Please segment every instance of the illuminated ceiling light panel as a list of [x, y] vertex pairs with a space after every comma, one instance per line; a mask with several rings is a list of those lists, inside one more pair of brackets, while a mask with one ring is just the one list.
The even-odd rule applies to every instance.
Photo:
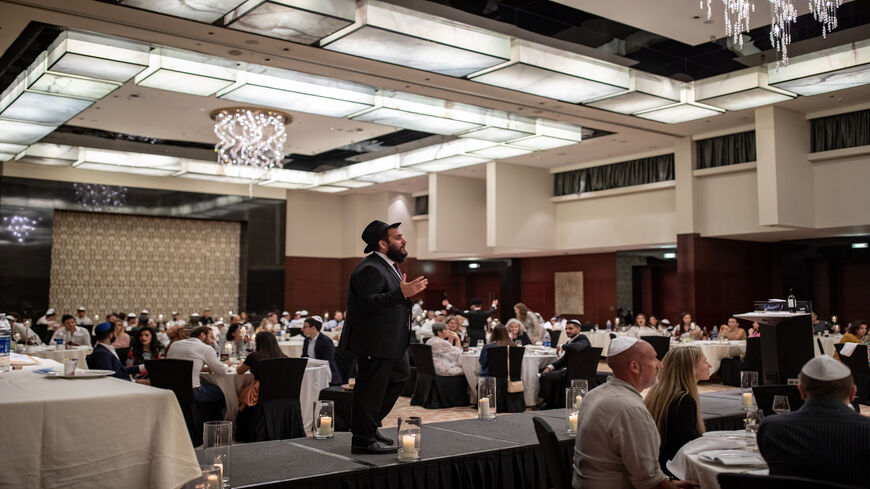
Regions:
[[52, 144], [53, 143], [37, 143], [28, 147], [25, 152], [26, 162], [52, 166], [69, 166], [79, 158], [79, 148], [76, 146]]
[[121, 0], [121, 5], [132, 7], [173, 16], [207, 23], [211, 23], [222, 17], [228, 12], [241, 4], [244, 0]]
[[314, 185], [316, 182], [316, 173], [280, 168], [272, 168], [269, 173], [269, 178], [278, 183], [296, 184], [305, 185]]
[[101, 81], [93, 79], [50, 73], [43, 73], [28, 89], [52, 94], [72, 96], [97, 100], [101, 99], [113, 91], [120, 86], [118, 83]]
[[500, 64], [510, 57], [510, 37], [464, 24], [393, 5], [372, 0], [366, 0], [357, 7], [357, 23], [324, 39], [320, 44], [326, 49], [343, 53], [450, 76], [461, 77]]
[[107, 36], [75, 31], [66, 31], [60, 35], [47, 51], [46, 67], [48, 71], [122, 83], [126, 82], [147, 67], [149, 59], [149, 46], [138, 42]]
[[503, 142], [535, 134], [533, 129], [531, 133], [527, 132], [505, 129], [494, 127], [485, 127], [485, 128], [473, 130], [459, 135], [462, 138], [471, 138], [496, 142]]
[[[79, 160], [85, 162], [129, 167], [146, 168], [157, 168], [172, 171], [177, 171], [181, 169], [181, 159], [176, 157], [161, 155], [115, 151], [87, 148], [81, 148], [79, 152]], [[82, 165], [78, 164], [75, 166], [79, 167]]]
[[412, 166], [414, 170], [420, 170], [428, 172], [437, 172], [446, 171], [462, 167], [477, 165], [491, 160], [491, 158], [484, 158], [467, 155], [459, 155], [435, 160]]
[[316, 185], [325, 185], [357, 178], [362, 176], [391, 170], [399, 167], [400, 155], [396, 154], [385, 156], [335, 169], [320, 173], [317, 177]]
[[376, 183], [385, 183], [419, 176], [426, 175], [426, 172], [413, 170], [401, 169], [396, 169], [363, 176], [357, 178], [358, 180]]
[[351, 189], [347, 187], [331, 186], [318, 186], [307, 189], [308, 190], [325, 193], [337, 193], [347, 191]]
[[176, 172], [175, 171], [155, 168], [144, 168], [138, 167], [120, 166], [108, 164], [92, 163], [84, 162], [76, 167], [80, 169], [112, 172], [127, 173], [140, 175], [153, 176], [169, 176]]
[[373, 109], [352, 117], [351, 119], [369, 122], [444, 135], [450, 135], [481, 127], [486, 123], [487, 111], [479, 107], [458, 103], [454, 103], [439, 99], [406, 93], [386, 90], [378, 92], [375, 98], [375, 105]]
[[0, 143], [0, 151], [7, 154], [9, 153], [16, 154], [22, 152], [29, 147], [26, 145], [18, 144]]
[[536, 134], [556, 138], [565, 139], [576, 142], [583, 141], [583, 127], [572, 124], [546, 120], [538, 119]]
[[312, 44], [329, 35], [353, 23], [355, 14], [355, 5], [353, 0], [330, 0], [326, 1], [306, 0], [249, 0], [224, 17], [224, 24], [230, 28], [304, 44]]
[[403, 153], [398, 155], [401, 167], [414, 166], [423, 163], [463, 154], [478, 150], [495, 146], [497, 143], [489, 141], [472, 139], [458, 139], [421, 148]]
[[10, 119], [59, 125], [65, 122], [94, 103], [93, 100], [57, 96], [27, 91], [21, 94], [0, 112], [0, 117]]
[[256, 184], [261, 181], [258, 179], [248, 178], [219, 175], [211, 175], [195, 173], [185, 173], [178, 175], [179, 178], [192, 179], [196, 180], [211, 181], [222, 183], [245, 184]]
[[794, 98], [796, 94], [768, 86], [768, 76], [766, 68], [750, 68], [697, 81], [694, 85], [694, 100], [709, 105], [732, 111], [747, 109], [784, 101]]
[[500, 145], [471, 152], [470, 154], [481, 156], [491, 159], [501, 159], [528, 154], [533, 152], [533, 150], [503, 145]]
[[31, 144], [41, 139], [52, 132], [56, 129], [56, 125], [50, 125], [0, 119], [0, 142], [18, 144]]
[[514, 38], [511, 60], [505, 64], [469, 76], [474, 81], [572, 103], [578, 103], [625, 91], [630, 86], [629, 69], [584, 56], [520, 40]]
[[845, 89], [870, 83], [870, 40], [864, 40], [814, 53], [791, 58], [788, 66], [778, 67], [774, 64], [768, 65], [768, 81], [772, 86], [802, 95], [808, 96]]
[[570, 145], [577, 144], [578, 141], [574, 141], [546, 136], [533, 136], [511, 141], [510, 140], [510, 145], [537, 151], [547, 150]]
[[634, 115], [638, 117], [665, 123], [679, 123], [715, 116], [725, 112], [724, 110], [709, 106], [704, 106], [694, 103], [682, 103], [635, 114]]
[[16, 155], [15, 153], [5, 153], [1, 151], [0, 152], [0, 162], [12, 160]]
[[336, 182], [332, 185], [340, 187], [355, 188], [362, 188], [370, 186], [375, 184], [372, 182], [367, 182], [355, 180], [346, 180], [344, 181]]
[[285, 182], [281, 182], [270, 180], [263, 182], [259, 183], [260, 186], [290, 189], [302, 189], [310, 186], [308, 185]]
[[585, 102], [584, 105], [624, 114], [629, 114], [670, 105], [681, 100], [681, 92], [684, 84], [672, 79], [642, 72], [631, 69], [629, 91], [599, 99]]
[[149, 67], [137, 75], [135, 79], [136, 85], [202, 96], [210, 96], [234, 83], [236, 78], [236, 63], [225, 59], [192, 52], [162, 47], [157, 47], [150, 54]]
[[239, 73], [239, 81], [245, 83], [218, 96], [230, 100], [289, 110], [336, 117], [344, 117], [372, 107], [375, 99], [375, 90], [365, 85], [275, 68], [256, 66]]

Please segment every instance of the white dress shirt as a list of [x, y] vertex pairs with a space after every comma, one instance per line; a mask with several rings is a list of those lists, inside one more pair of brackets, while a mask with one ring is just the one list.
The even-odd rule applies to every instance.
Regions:
[[315, 337], [311, 338], [309, 338], [309, 342], [307, 350], [308, 357], [311, 358], [316, 358], [315, 353], [315, 347], [317, 339], [320, 335], [320, 333], [318, 333]]
[[76, 326], [75, 331], [71, 333], [64, 327], [61, 328], [54, 332], [51, 341], [53, 344], [57, 338], [61, 338], [63, 340], [64, 344], [72, 342], [82, 346], [91, 346], [91, 340], [90, 333], [82, 327]]
[[205, 363], [215, 375], [227, 375], [226, 366], [219, 361], [214, 349], [197, 338], [188, 338], [172, 343], [166, 356], [169, 359], [176, 359], [189, 360], [193, 362], [192, 375], [192, 388], [196, 389], [200, 387], [200, 374]]
[[20, 335], [20, 341], [25, 342], [31, 341], [37, 345], [41, 345], [42, 342], [39, 336], [30, 328], [26, 327], [24, 323], [15, 322], [13, 325], [13, 337], [16, 332]]

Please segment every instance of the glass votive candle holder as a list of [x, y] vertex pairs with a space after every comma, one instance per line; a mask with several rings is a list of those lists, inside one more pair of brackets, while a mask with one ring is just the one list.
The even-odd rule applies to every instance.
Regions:
[[220, 469], [221, 487], [230, 487], [230, 481], [229, 477], [230, 469], [230, 448], [232, 444], [232, 440], [233, 426], [231, 421], [210, 421], [204, 423], [203, 446], [207, 461], [211, 461], [213, 466]]
[[574, 388], [580, 389], [582, 397], [588, 393], [588, 381], [585, 379], [571, 379], [571, 387]]
[[399, 417], [397, 425], [398, 447], [397, 453], [399, 461], [415, 461], [420, 459], [422, 424], [422, 419], [419, 417]]
[[222, 489], [221, 472], [221, 467], [214, 465], [200, 465], [202, 475], [198, 478], [184, 486], [185, 488], [200, 489]]
[[480, 377], [478, 381], [478, 415], [479, 419], [488, 420], [494, 420], [496, 416], [496, 377]]
[[583, 401], [584, 393], [579, 387], [569, 387], [565, 389], [566, 396], [566, 400], [565, 404], [566, 408], [567, 433], [570, 435], [576, 435], [579, 421], [579, 411]]
[[332, 438], [334, 434], [334, 402], [331, 400], [319, 400], [314, 402], [314, 414], [313, 437], [316, 439], [325, 439]]

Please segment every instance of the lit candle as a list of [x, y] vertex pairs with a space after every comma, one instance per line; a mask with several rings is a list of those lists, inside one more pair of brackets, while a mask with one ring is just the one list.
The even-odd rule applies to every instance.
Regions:
[[572, 413], [569, 417], [569, 427], [571, 432], [573, 433], [577, 432], [578, 424], [578, 414], [576, 413]]
[[219, 479], [217, 475], [212, 474], [208, 476], [207, 484], [207, 488], [210, 489], [220, 489], [221, 485]]
[[753, 406], [753, 400], [752, 393], [750, 392], [744, 392], [742, 395], [742, 407], [747, 408], [752, 408]]
[[406, 459], [416, 459], [418, 456], [418, 450], [416, 447], [415, 441], [416, 435], [412, 434], [408, 434], [401, 437], [401, 444], [403, 453], [401, 454], [401, 458]]
[[[219, 468], [219, 472], [221, 480], [223, 480], [223, 464], [220, 462], [216, 462], [212, 465], [215, 467]], [[215, 460], [220, 460], [220, 458], [216, 458]]]
[[320, 416], [320, 435], [332, 435], [333, 431], [332, 421], [332, 417], [328, 416]]
[[479, 399], [479, 410], [482, 417], [491, 417], [489, 399], [490, 398], [487, 397]]
[[574, 406], [575, 409], [579, 409], [580, 408], [582, 403], [582, 399], [583, 399], [581, 395], [577, 395], [575, 399]]

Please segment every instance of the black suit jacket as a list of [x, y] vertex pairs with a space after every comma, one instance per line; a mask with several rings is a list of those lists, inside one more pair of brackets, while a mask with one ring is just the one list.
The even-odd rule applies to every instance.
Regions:
[[88, 358], [88, 367], [94, 369], [111, 370], [116, 373], [111, 376], [130, 381], [130, 374], [135, 374], [139, 372], [139, 366], [125, 367], [121, 361], [107, 348], [101, 344], [98, 344]]
[[489, 310], [461, 310], [451, 306], [448, 310], [449, 314], [460, 315], [468, 319], [468, 330], [477, 332], [478, 334], [485, 334], [485, 327], [487, 319], [496, 311], [496, 307]]
[[361, 261], [351, 275], [347, 298], [347, 312], [339, 346], [343, 350], [349, 350], [355, 354], [387, 359], [398, 359], [403, 357], [410, 340], [410, 331], [409, 324], [412, 301], [404, 297], [400, 288], [400, 278], [395, 270], [376, 254], [372, 253]]
[[804, 477], [860, 487], [867, 487], [866, 463], [870, 456], [870, 418], [861, 415], [840, 401], [825, 399], [809, 399], [795, 412], [766, 417], [760, 426], [757, 439], [759, 450], [768, 464], [771, 475]]
[[[316, 342], [314, 348], [314, 358], [321, 360], [327, 360], [332, 374], [331, 384], [342, 385], [344, 382], [335, 360], [335, 348], [332, 339], [323, 334], [319, 334], [316, 338]], [[303, 343], [302, 356], [304, 358], [308, 357], [308, 349], [310, 342], [310, 338], [306, 337]]]
[[[576, 336], [562, 346], [563, 350], [574, 349], [581, 350], [591, 346], [591, 345], [586, 336], [579, 332]], [[553, 371], [562, 369], [567, 367], [567, 355], [563, 354], [557, 361], [553, 363]]]

